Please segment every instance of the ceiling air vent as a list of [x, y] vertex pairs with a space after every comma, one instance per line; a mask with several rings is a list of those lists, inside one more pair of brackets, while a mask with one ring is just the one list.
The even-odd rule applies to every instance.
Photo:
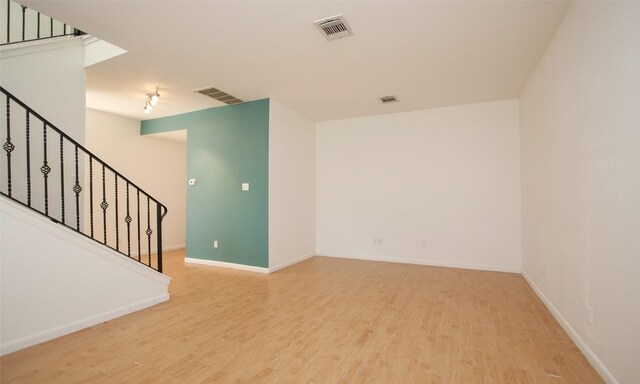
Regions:
[[391, 95], [389, 96], [383, 96], [379, 98], [383, 104], [397, 102], [399, 101], [395, 95]]
[[210, 87], [193, 91], [212, 98], [227, 104], [236, 104], [244, 101], [233, 96], [228, 94], [225, 92], [213, 87]]
[[345, 21], [342, 14], [338, 15], [316, 21], [314, 23], [323, 33], [328, 40], [331, 40], [344, 37], [349, 36], [353, 34], [351, 30]]

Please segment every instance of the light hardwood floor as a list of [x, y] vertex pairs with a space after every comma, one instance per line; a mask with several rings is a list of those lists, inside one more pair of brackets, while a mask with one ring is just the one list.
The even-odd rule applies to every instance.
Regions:
[[520, 275], [514, 274], [316, 257], [270, 275], [266, 275], [183, 263], [184, 251], [177, 251], [166, 254], [166, 273], [174, 278], [169, 302], [36, 346], [2, 357], [0, 378], [2, 383], [372, 383], [603, 383], [600, 378]]

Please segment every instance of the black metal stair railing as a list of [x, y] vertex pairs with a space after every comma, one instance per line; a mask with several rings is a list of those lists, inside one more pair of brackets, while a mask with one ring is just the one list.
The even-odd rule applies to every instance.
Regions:
[[0, 86], [0, 93], [4, 95], [5, 107], [0, 109], [1, 132], [6, 136], [2, 146], [5, 156], [0, 156], [0, 194], [46, 216], [55, 222], [61, 224], [162, 273], [162, 221], [167, 213], [167, 208], [157, 200], [41, 116], [6, 90]]
[[85, 33], [65, 23], [56, 20], [15, 2], [8, 0], [1, 11], [4, 13], [1, 18], [4, 28], [0, 28], [0, 34], [7, 34], [0, 37], [0, 46], [5, 45], [65, 36], [76, 36], [83, 35]]

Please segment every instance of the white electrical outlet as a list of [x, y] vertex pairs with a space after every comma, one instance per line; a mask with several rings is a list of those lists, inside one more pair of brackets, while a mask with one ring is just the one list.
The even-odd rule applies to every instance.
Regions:
[[589, 305], [587, 305], [586, 308], [585, 319], [588, 324], [592, 325], [593, 323], [593, 316], [594, 318], [593, 308]]
[[213, 240], [213, 248], [217, 248], [215, 249], [219, 248], [219, 243], [216, 239], [214, 242]]

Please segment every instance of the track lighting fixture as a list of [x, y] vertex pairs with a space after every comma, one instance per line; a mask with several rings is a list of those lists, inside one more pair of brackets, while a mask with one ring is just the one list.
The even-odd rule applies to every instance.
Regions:
[[158, 103], [160, 95], [159, 96], [158, 90], [158, 86], [153, 94], [147, 94], [146, 97], [144, 109], [146, 114], [148, 114], [152, 111], [153, 107], [154, 106]]

